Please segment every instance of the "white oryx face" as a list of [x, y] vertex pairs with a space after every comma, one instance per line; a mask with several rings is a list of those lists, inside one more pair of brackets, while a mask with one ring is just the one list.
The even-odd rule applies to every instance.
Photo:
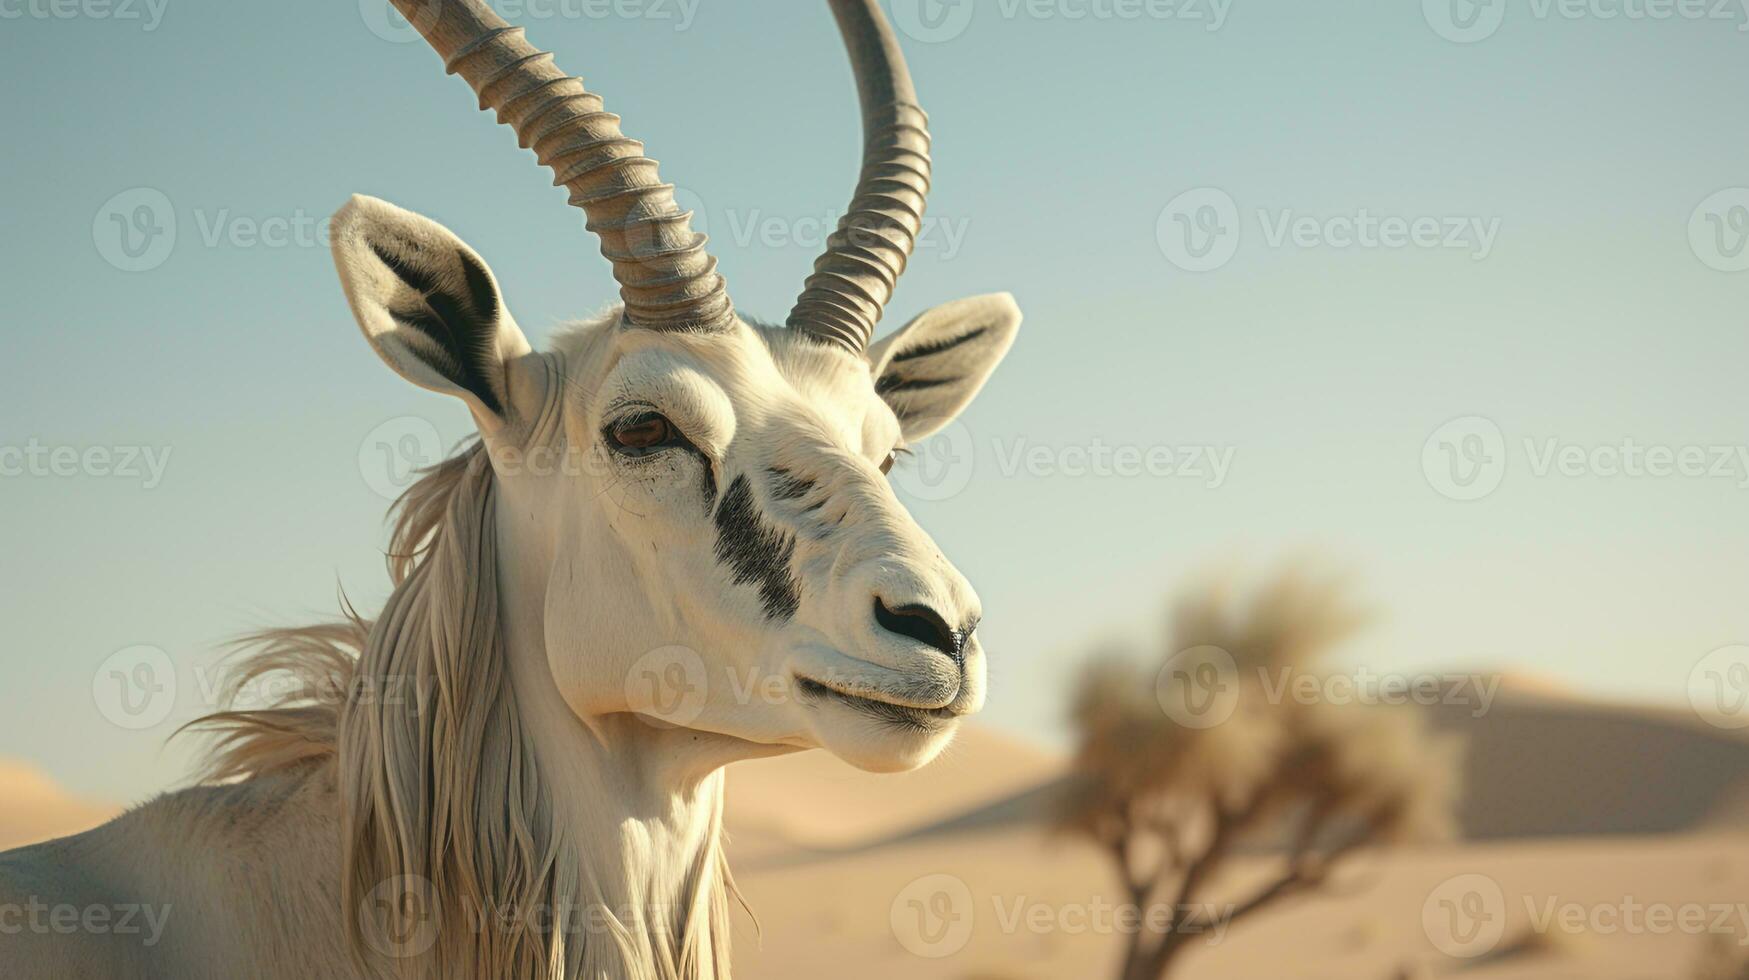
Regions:
[[735, 321], [729, 329], [702, 332], [655, 331], [627, 326], [618, 315], [564, 337], [552, 353], [534, 354], [512, 319], [484, 262], [442, 226], [380, 201], [356, 197], [335, 218], [335, 255], [353, 310], [379, 354], [408, 380], [467, 401], [488, 444], [499, 485], [500, 564], [514, 566], [500, 581], [543, 589], [539, 628], [553, 682], [580, 717], [637, 712], [663, 722], [761, 744], [827, 748], [864, 769], [904, 769], [929, 761], [984, 698], [985, 662], [975, 630], [982, 612], [975, 592], [896, 499], [885, 473], [904, 446], [942, 427], [969, 402], [1011, 344], [1021, 317], [1006, 294], [964, 300], [931, 310], [862, 354], [792, 331]]
[[[484, 262], [443, 227], [374, 199], [356, 198], [335, 218], [335, 255], [353, 310], [379, 354], [409, 380], [465, 399], [478, 421], [498, 475], [501, 589], [519, 589], [540, 623], [510, 622], [509, 629], [544, 640], [550, 674], [569, 708], [584, 719], [634, 713], [751, 743], [827, 747], [867, 769], [907, 768], [929, 760], [983, 698], [985, 664], [975, 633], [981, 611], [974, 592], [894, 498], [883, 474], [904, 441], [924, 438], [964, 408], [1011, 343], [1020, 315], [1006, 294], [941, 306], [872, 346], [874, 328], [918, 237], [931, 177], [930, 135], [899, 44], [877, 0], [827, 0], [845, 42], [862, 107], [864, 154], [853, 196], [781, 329], [752, 326], [737, 316], [715, 262], [639, 141], [629, 138], [604, 102], [480, 0], [391, 0], [443, 61], [568, 190], [620, 282], [622, 309], [537, 356], [515, 325]], [[656, 679], [654, 695], [637, 694], [644, 677]]]

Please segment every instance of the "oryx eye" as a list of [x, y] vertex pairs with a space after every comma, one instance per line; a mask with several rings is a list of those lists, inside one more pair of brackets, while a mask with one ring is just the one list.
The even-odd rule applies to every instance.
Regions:
[[605, 434], [612, 449], [631, 455], [642, 455], [676, 442], [679, 434], [667, 417], [655, 412], [644, 412], [623, 419], [609, 426]]

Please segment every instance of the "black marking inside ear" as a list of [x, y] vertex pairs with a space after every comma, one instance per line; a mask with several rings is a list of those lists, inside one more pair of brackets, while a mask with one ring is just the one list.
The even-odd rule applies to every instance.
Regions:
[[746, 476], [736, 476], [719, 504], [713, 517], [718, 533], [715, 551], [718, 560], [731, 568], [736, 584], [757, 584], [767, 617], [789, 620], [800, 606], [799, 586], [789, 569], [795, 546], [794, 538], [768, 526], [760, 514]]
[[875, 386], [877, 394], [886, 395], [891, 393], [921, 390], [955, 383], [958, 378], [908, 378], [892, 373], [882, 374]]
[[922, 344], [896, 352], [889, 360], [894, 363], [934, 355], [961, 345], [980, 337], [988, 331], [989, 327], [979, 327], [955, 337]]
[[503, 415], [501, 400], [484, 367], [490, 362], [498, 328], [499, 294], [490, 274], [479, 262], [462, 250], [451, 253], [462, 267], [466, 295], [451, 293], [430, 273], [374, 243], [371, 251], [401, 280], [421, 295], [423, 302], [419, 308], [389, 309], [390, 315], [400, 323], [425, 335], [442, 352], [442, 360], [432, 364], [448, 379], [476, 396], [493, 413]]

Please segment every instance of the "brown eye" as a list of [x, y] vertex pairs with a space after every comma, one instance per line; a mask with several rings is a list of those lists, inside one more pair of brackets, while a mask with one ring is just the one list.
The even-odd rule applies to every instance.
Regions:
[[658, 413], [645, 413], [622, 421], [611, 427], [608, 432], [609, 441], [615, 449], [637, 454], [661, 447], [674, 440], [675, 432], [673, 425], [668, 419]]
[[895, 464], [899, 454], [899, 450], [894, 450], [889, 452], [880, 465], [880, 472], [888, 475]]

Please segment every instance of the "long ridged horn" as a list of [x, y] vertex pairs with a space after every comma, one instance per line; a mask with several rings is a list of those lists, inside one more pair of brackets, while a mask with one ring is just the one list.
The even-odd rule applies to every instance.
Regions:
[[915, 91], [900, 47], [876, 0], [828, 0], [849, 52], [858, 88], [864, 128], [864, 161], [851, 205], [828, 241], [787, 320], [788, 326], [861, 353], [869, 346], [877, 323], [920, 233], [931, 169], [926, 113], [916, 104]]
[[521, 146], [533, 149], [540, 163], [553, 169], [556, 183], [570, 189], [569, 203], [582, 208], [620, 285], [628, 324], [660, 330], [714, 330], [726, 327], [733, 318], [732, 306], [714, 260], [705, 250], [706, 237], [691, 230], [692, 212], [681, 210], [673, 199], [673, 186], [660, 182], [655, 161], [643, 155], [643, 145], [621, 133], [619, 116], [605, 111], [601, 97], [585, 90], [582, 79], [564, 74], [550, 55], [529, 45], [520, 27], [511, 27], [481, 0], [391, 0], [442, 58], [449, 73], [461, 75], [478, 95], [480, 108], [495, 110], [498, 120], [514, 128]]

